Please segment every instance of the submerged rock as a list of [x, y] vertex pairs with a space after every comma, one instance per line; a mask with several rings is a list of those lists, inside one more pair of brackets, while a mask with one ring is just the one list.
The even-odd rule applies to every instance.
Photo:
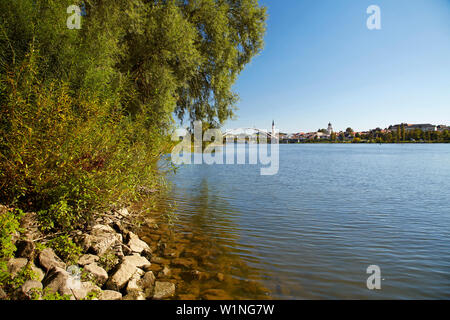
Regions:
[[156, 299], [165, 299], [174, 296], [175, 292], [175, 284], [174, 284], [170, 282], [164, 282], [156, 281], [155, 284], [153, 298]]
[[202, 297], [203, 299], [208, 300], [232, 300], [233, 298], [227, 293], [223, 290], [219, 289], [210, 289], [203, 292]]

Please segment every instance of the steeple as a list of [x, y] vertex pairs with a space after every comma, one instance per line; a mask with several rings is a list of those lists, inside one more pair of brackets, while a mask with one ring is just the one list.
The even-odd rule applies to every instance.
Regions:
[[333, 132], [333, 128], [331, 122], [329, 122], [327, 132], [330, 136]]

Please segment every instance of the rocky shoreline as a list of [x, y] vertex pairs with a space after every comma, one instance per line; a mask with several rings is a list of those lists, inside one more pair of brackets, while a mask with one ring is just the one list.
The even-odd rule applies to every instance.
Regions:
[[7, 268], [13, 279], [26, 267], [35, 274], [35, 280], [28, 280], [10, 295], [6, 294], [0, 286], [0, 299], [40, 299], [43, 292], [61, 295], [72, 300], [129, 300], [168, 299], [174, 297], [176, 290], [175, 283], [168, 281], [160, 281], [152, 270], [151, 260], [157, 259], [148, 245], [125, 226], [127, 220], [131, 219], [131, 215], [125, 207], [97, 219], [93, 226], [88, 228], [86, 232], [76, 231], [70, 237], [83, 249], [83, 253], [79, 258], [76, 264], [68, 265], [50, 248], [38, 250], [35, 244], [41, 235], [33, 221], [33, 215], [29, 216], [24, 225], [26, 232], [20, 240], [16, 238], [15, 243], [17, 250], [15, 256], [8, 261]]

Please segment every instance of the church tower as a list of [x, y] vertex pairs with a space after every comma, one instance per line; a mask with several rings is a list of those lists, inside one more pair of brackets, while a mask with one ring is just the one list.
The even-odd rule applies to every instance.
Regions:
[[273, 119], [272, 126], [272, 135], [274, 138], [275, 134], [275, 124]]
[[333, 128], [331, 123], [329, 123], [328, 126], [327, 132], [330, 136], [333, 132]]

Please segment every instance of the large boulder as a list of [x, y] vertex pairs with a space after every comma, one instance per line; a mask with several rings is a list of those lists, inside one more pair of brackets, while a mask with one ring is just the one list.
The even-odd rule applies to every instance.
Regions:
[[99, 284], [103, 284], [107, 281], [108, 277], [108, 275], [106, 271], [95, 263], [94, 263], [89, 264], [84, 266], [84, 271], [90, 273], [94, 281]]
[[81, 240], [81, 244], [84, 250], [101, 256], [102, 255], [118, 242], [122, 242], [123, 238], [121, 234], [116, 233], [114, 229], [108, 226], [99, 224], [93, 227], [90, 234], [86, 234], [82, 236]]
[[153, 299], [166, 299], [171, 297], [174, 296], [175, 292], [175, 284], [174, 284], [170, 282], [164, 282], [156, 281], [155, 284], [153, 296]]
[[46, 278], [44, 278], [43, 283], [44, 288], [54, 293], [58, 293], [62, 295], [73, 295], [72, 289], [77, 289], [73, 284], [72, 278], [68, 272], [58, 267], [54, 267], [50, 269]]
[[138, 267], [134, 264], [129, 262], [123, 261], [119, 266], [115, 272], [113, 274], [108, 280], [106, 284], [106, 288], [111, 290], [118, 291], [125, 287], [125, 286], [131, 278], [136, 272]]
[[111, 290], [104, 290], [100, 293], [99, 298], [101, 300], [121, 300], [122, 298], [122, 294], [119, 292]]
[[130, 248], [132, 252], [139, 253], [139, 254], [146, 250], [150, 249], [148, 245], [143, 241], [135, 234], [131, 232], [129, 232], [128, 235], [128, 239], [129, 239], [127, 244], [129, 248]]
[[40, 264], [47, 272], [53, 268], [58, 267], [56, 268], [66, 269], [66, 265], [54, 252], [51, 248], [47, 248], [40, 252], [39, 257], [39, 262]]
[[20, 298], [25, 299], [32, 299], [35, 295], [40, 293], [38, 292], [42, 292], [43, 286], [41, 282], [33, 280], [28, 280], [21, 286], [20, 291]]
[[147, 268], [152, 265], [151, 264], [147, 259], [137, 254], [129, 256], [125, 256], [122, 261], [133, 265], [139, 268]]
[[9, 260], [7, 264], [8, 272], [13, 276], [11, 277], [15, 277], [21, 269], [22, 270], [28, 263], [28, 259], [24, 258], [13, 258]]

